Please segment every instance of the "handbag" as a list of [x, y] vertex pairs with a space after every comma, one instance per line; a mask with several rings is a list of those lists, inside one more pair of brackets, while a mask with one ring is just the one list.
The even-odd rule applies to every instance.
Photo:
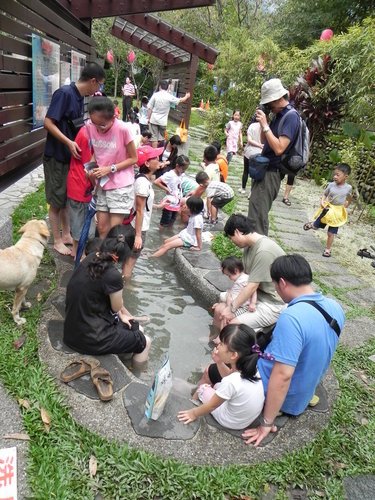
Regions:
[[266, 172], [269, 165], [269, 159], [266, 157], [261, 155], [257, 155], [250, 158], [249, 161], [249, 175], [253, 180], [258, 182], [263, 180]]
[[186, 128], [185, 121], [186, 120], [182, 119], [179, 127], [177, 127], [176, 131], [176, 135], [179, 135], [182, 143], [186, 143], [188, 138], [188, 129]]

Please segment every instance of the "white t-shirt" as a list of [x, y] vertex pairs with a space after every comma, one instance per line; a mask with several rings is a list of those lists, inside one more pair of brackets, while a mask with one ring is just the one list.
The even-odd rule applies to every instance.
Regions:
[[201, 213], [197, 215], [190, 215], [187, 227], [179, 233], [179, 237], [185, 242], [189, 243], [193, 246], [197, 246], [198, 242], [197, 241], [196, 233], [195, 229], [199, 229], [203, 230], [203, 217]]
[[137, 123], [131, 123], [130, 121], [129, 125], [133, 133], [133, 136], [137, 136], [140, 135], [140, 125]]
[[216, 409], [212, 413], [213, 416], [221, 425], [230, 429], [243, 429], [252, 423], [260, 414], [263, 408], [265, 398], [264, 395], [263, 384], [261, 380], [254, 382], [242, 378], [239, 372], [234, 372], [223, 378], [221, 382], [215, 386], [215, 391], [217, 396], [226, 400]]
[[162, 175], [160, 178], [164, 184], [169, 188], [169, 194], [162, 200], [168, 202], [167, 209], [172, 211], [174, 210], [178, 211], [180, 207], [180, 203], [182, 196], [182, 181], [185, 174], [178, 176], [174, 170], [170, 170]]
[[[142, 228], [142, 232], [148, 230], [150, 226], [153, 205], [154, 199], [154, 191], [151, 183], [147, 177], [141, 176], [135, 180], [134, 187], [135, 197], [138, 196], [146, 198], [146, 204], [144, 208], [143, 217]], [[135, 219], [132, 219], [131, 225], [135, 228]], [[136, 208], [136, 201], [134, 205], [134, 211]]]
[[165, 90], [161, 90], [154, 93], [150, 100], [148, 104], [148, 109], [153, 110], [150, 119], [150, 123], [164, 127], [167, 126], [168, 116], [171, 104], [179, 105], [180, 99], [174, 96]]
[[171, 151], [169, 151], [166, 149], [165, 149], [162, 154], [162, 156], [161, 161], [164, 162], [168, 160], [171, 154]]
[[147, 125], [148, 123], [148, 111], [147, 106], [142, 105], [139, 112], [139, 123], [142, 125]]
[[[243, 289], [247, 286], [249, 281], [248, 282], [249, 275], [243, 272], [239, 276], [235, 282], [234, 280], [232, 287], [230, 288], [225, 292], [221, 292], [220, 295], [220, 299], [222, 302], [226, 302], [226, 300], [229, 293], [231, 297], [231, 301], [235, 300]], [[248, 299], [245, 303], [240, 306], [242, 307], [248, 307], [250, 303], [250, 299]]]
[[215, 181], [220, 182], [220, 172], [219, 165], [216, 163], [211, 163], [207, 165], [204, 168], [205, 173], [209, 176], [210, 181]]
[[[256, 123], [252, 123], [248, 128], [247, 132], [247, 136], [251, 138], [253, 140], [259, 143], [261, 143], [261, 127], [260, 125], [257, 121]], [[247, 144], [244, 151], [244, 156], [249, 159], [250, 157], [261, 154], [262, 152], [262, 148], [261, 148]]]

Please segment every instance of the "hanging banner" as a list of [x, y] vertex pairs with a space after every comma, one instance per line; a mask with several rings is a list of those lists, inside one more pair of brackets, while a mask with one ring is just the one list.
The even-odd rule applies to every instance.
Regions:
[[60, 45], [34, 34], [32, 36], [32, 88], [33, 110], [33, 127], [35, 128], [43, 126], [44, 119], [50, 103], [53, 92], [59, 88], [60, 84]]
[[86, 55], [77, 52], [73, 50], [71, 50], [71, 73], [70, 77], [72, 82], [77, 82], [79, 79], [81, 73], [86, 63]]
[[65, 61], [61, 61], [60, 66], [60, 86], [67, 85], [69, 85], [71, 81], [70, 76], [71, 70], [71, 66], [69, 62]]

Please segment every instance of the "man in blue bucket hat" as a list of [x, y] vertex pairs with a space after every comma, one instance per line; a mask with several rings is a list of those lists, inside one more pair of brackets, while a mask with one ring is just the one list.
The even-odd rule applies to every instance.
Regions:
[[[260, 234], [268, 236], [268, 214], [278, 194], [283, 176], [281, 168], [281, 156], [293, 143], [297, 136], [300, 125], [299, 113], [295, 112], [288, 112], [294, 109], [288, 101], [288, 91], [283, 86], [280, 79], [274, 78], [265, 82], [261, 88], [261, 105], [256, 111], [256, 119], [260, 124], [262, 129], [261, 136], [261, 141], [264, 145], [262, 155], [270, 161], [263, 180], [253, 180], [249, 202], [248, 216], [256, 221], [255, 231]], [[269, 124], [265, 112], [271, 112], [273, 116]], [[282, 119], [287, 114], [280, 130], [279, 125]]]

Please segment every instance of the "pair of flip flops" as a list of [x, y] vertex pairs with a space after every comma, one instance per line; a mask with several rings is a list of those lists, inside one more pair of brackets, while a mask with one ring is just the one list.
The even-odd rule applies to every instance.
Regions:
[[60, 380], [65, 383], [68, 383], [89, 373], [98, 393], [99, 397], [102, 401], [110, 401], [113, 397], [113, 382], [110, 373], [100, 365], [99, 359], [84, 357], [70, 363], [60, 375]]

